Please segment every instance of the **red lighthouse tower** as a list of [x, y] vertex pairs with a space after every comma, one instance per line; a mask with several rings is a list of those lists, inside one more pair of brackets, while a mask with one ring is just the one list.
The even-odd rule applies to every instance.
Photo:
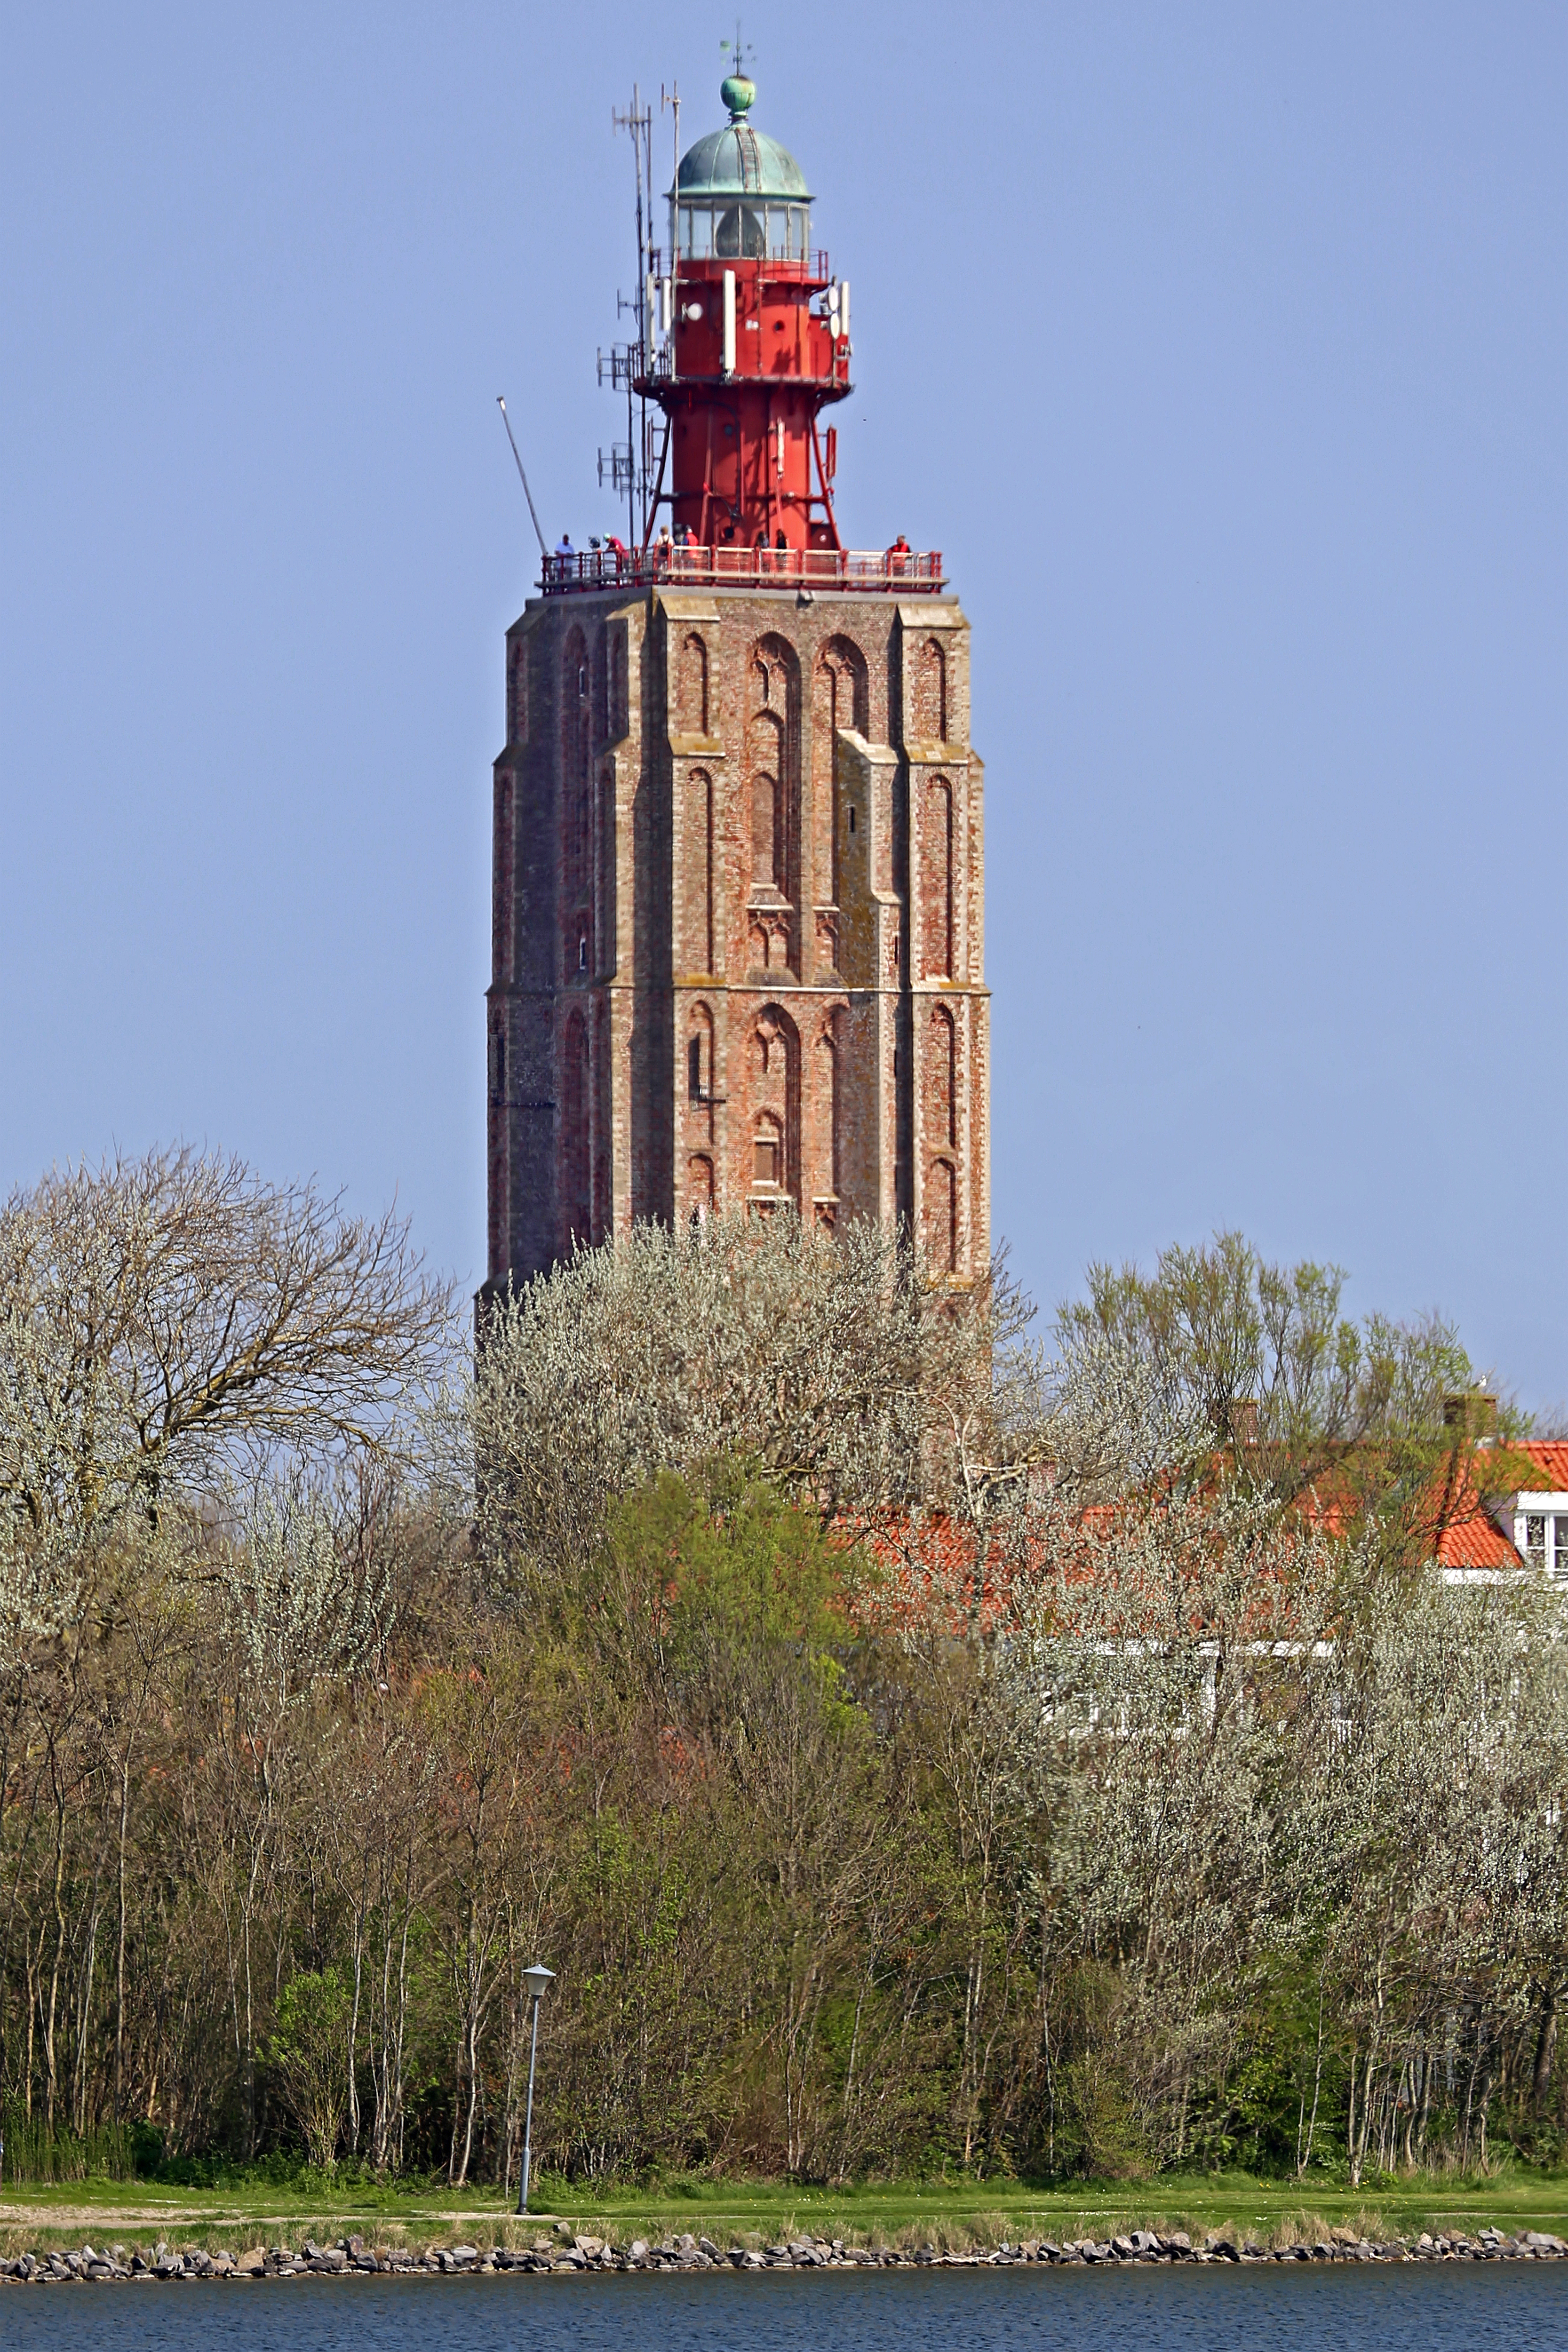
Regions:
[[639, 167], [637, 337], [607, 371], [628, 400], [628, 435], [612, 470], [631, 508], [627, 533], [547, 555], [539, 591], [507, 634], [507, 741], [495, 765], [493, 971], [488, 996], [489, 1288], [522, 1283], [579, 1246], [621, 1236], [636, 1223], [790, 1213], [831, 1233], [861, 1217], [918, 1231], [940, 1276], [963, 1284], [989, 1264], [989, 1002], [984, 977], [984, 770], [970, 742], [969, 628], [935, 551], [846, 548], [835, 516], [833, 405], [849, 392], [849, 292], [815, 245], [811, 194], [793, 155], [750, 123], [753, 86], [737, 75], [722, 85], [728, 121], [678, 159], [665, 245], [654, 242], [648, 112], [632, 107]]
[[669, 197], [669, 269], [657, 283], [647, 331], [649, 363], [635, 388], [661, 407], [668, 425], [649, 520], [668, 499], [678, 545], [782, 551], [841, 547], [832, 509], [837, 435], [819, 426], [820, 412], [849, 392], [849, 288], [830, 276], [827, 255], [814, 247], [810, 194], [794, 156], [748, 121], [756, 92], [751, 79], [732, 75], [721, 87], [729, 124], [699, 141], [680, 160]]

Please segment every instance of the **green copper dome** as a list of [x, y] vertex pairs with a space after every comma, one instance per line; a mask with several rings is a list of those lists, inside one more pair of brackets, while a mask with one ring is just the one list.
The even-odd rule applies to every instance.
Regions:
[[684, 198], [754, 196], [808, 202], [811, 198], [798, 164], [789, 152], [745, 120], [755, 95], [754, 85], [745, 77], [732, 76], [726, 79], [720, 92], [731, 116], [729, 125], [699, 140], [679, 161], [674, 195]]

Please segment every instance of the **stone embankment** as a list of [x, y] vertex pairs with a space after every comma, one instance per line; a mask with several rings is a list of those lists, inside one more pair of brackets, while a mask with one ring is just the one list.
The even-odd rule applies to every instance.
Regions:
[[30, 2252], [0, 2263], [0, 2283], [41, 2284], [93, 2282], [250, 2281], [302, 2275], [435, 2274], [586, 2272], [880, 2268], [1184, 2263], [1525, 2261], [1557, 2260], [1568, 2254], [1568, 2244], [1553, 2234], [1528, 2231], [1513, 2238], [1491, 2227], [1473, 2236], [1422, 2234], [1417, 2240], [1375, 2242], [1340, 2230], [1331, 2239], [1272, 2247], [1215, 2231], [1195, 2245], [1186, 2233], [1137, 2230], [1105, 2241], [1028, 2239], [987, 2250], [941, 2252], [931, 2245], [911, 2248], [850, 2246], [838, 2240], [800, 2238], [759, 2249], [734, 2244], [723, 2252], [710, 2239], [685, 2234], [653, 2244], [638, 2237], [621, 2246], [595, 2236], [566, 2231], [526, 2248], [457, 2246], [426, 2250], [369, 2245], [357, 2234], [323, 2248], [308, 2238], [299, 2247], [254, 2248], [239, 2254], [158, 2246], [147, 2253], [124, 2249]]

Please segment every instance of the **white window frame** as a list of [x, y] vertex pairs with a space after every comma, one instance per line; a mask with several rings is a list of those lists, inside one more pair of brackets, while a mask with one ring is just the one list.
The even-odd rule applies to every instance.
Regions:
[[1522, 1490], [1514, 1495], [1512, 1528], [1515, 1549], [1529, 1563], [1528, 1520], [1534, 1516], [1560, 1523], [1546, 1529], [1545, 1570], [1554, 1582], [1568, 1584], [1568, 1491]]

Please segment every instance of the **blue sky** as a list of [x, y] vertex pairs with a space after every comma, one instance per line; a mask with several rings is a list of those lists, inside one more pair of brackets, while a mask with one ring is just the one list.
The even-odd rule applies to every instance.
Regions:
[[[801, 158], [836, 268], [853, 282], [858, 396], [840, 415], [840, 513], [854, 543], [940, 545], [975, 631], [973, 736], [987, 762], [994, 1220], [1026, 1283], [1047, 1306], [1079, 1286], [1084, 1267], [1238, 1224], [1270, 1254], [1338, 1260], [1354, 1307], [1452, 1314], [1476, 1358], [1537, 1406], [1568, 1397], [1565, 673], [1568, 12], [1539, 5], [1191, 5], [848, 8], [804, 1], [751, 11], [760, 121]], [[548, 532], [583, 538], [613, 518], [594, 470], [616, 419], [593, 373], [632, 266], [629, 155], [611, 108], [678, 79], [687, 138], [716, 124], [724, 16], [689, 7], [295, 6], [66, 6], [14, 16], [0, 106], [0, 1180], [177, 1135], [237, 1149], [274, 1175], [312, 1172], [366, 1208], [397, 1194], [429, 1256], [468, 1284], [481, 1274], [489, 762], [501, 740], [502, 632], [529, 593], [531, 535], [494, 404], [506, 392]]]

